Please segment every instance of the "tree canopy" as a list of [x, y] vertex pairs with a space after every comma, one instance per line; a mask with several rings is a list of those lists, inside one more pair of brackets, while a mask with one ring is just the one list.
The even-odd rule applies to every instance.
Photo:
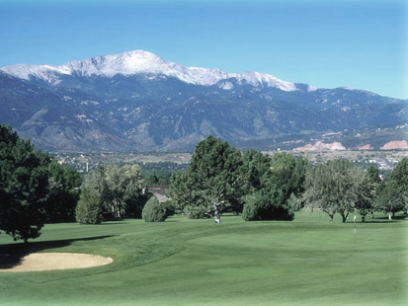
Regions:
[[328, 214], [331, 222], [333, 221], [333, 217], [336, 212], [340, 213], [344, 222], [345, 222], [350, 211], [354, 210], [354, 204], [357, 200], [358, 188], [354, 174], [354, 168], [350, 161], [344, 160], [334, 160], [326, 163], [327, 164], [317, 164], [308, 174], [305, 181], [306, 187], [304, 198], [307, 209], [319, 209]]
[[48, 165], [50, 190], [46, 206], [47, 208], [47, 221], [52, 222], [69, 222], [75, 220], [75, 210], [80, 194], [80, 187], [82, 183], [82, 176], [74, 169], [66, 166], [55, 161], [53, 161]]
[[84, 187], [94, 190], [98, 195], [106, 218], [122, 219], [126, 215], [130, 215], [134, 217], [141, 217], [142, 209], [147, 200], [147, 196], [143, 192], [144, 183], [141, 170], [138, 165], [128, 165], [111, 164], [104, 166], [100, 166], [96, 169], [90, 172], [85, 178]]
[[393, 170], [387, 182], [381, 186], [377, 200], [377, 205], [379, 209], [389, 214], [389, 219], [392, 219], [396, 212], [403, 211], [407, 214], [408, 202], [408, 157], [404, 157], [397, 165]]
[[161, 204], [160, 204], [158, 199], [154, 196], [152, 196], [147, 202], [144, 207], [142, 211], [142, 217], [144, 221], [149, 222], [163, 222], [168, 217], [165, 206]]
[[197, 145], [188, 168], [185, 172], [172, 175], [170, 188], [168, 192], [178, 209], [187, 213], [190, 218], [201, 218], [207, 216], [214, 216], [216, 222], [220, 221], [220, 213], [228, 207], [232, 207], [238, 204], [241, 195], [239, 187], [241, 183], [238, 169], [242, 166], [241, 154], [237, 149], [230, 147], [228, 143], [209, 135], [205, 140], [200, 141]]
[[50, 161], [50, 157], [40, 151], [35, 151], [33, 146], [29, 140], [21, 140], [16, 132], [13, 132], [11, 126], [1, 125], [0, 128], [0, 230], [10, 235], [16, 240], [23, 239], [26, 243], [29, 238], [36, 238], [40, 235], [40, 231], [45, 221], [46, 211], [45, 203], [48, 195], [48, 172], [47, 168]]

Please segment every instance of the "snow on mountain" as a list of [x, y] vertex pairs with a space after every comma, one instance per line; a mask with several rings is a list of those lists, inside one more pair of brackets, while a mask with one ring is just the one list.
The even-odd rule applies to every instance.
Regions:
[[[22, 79], [29, 80], [31, 76], [42, 79], [54, 85], [59, 82], [58, 74], [69, 75], [77, 75], [89, 77], [93, 75], [112, 77], [117, 74], [121, 74], [127, 76], [137, 74], [160, 74], [177, 78], [184, 82], [197, 85], [210, 86], [226, 79], [235, 78], [240, 82], [247, 82], [255, 86], [261, 86], [278, 88], [284, 91], [293, 91], [297, 90], [294, 83], [283, 81], [271, 75], [251, 71], [247, 72], [229, 73], [219, 69], [211, 69], [195, 67], [186, 67], [174, 62], [167, 61], [159, 57], [152, 53], [139, 50], [119, 54], [103, 56], [99, 56], [79, 61], [72, 61], [60, 66], [19, 64], [2, 68], [0, 70], [7, 73]], [[232, 89], [231, 82], [223, 88], [227, 90]]]

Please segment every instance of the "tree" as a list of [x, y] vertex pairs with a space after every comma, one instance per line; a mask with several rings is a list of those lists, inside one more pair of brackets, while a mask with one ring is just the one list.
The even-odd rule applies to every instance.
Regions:
[[50, 191], [46, 206], [47, 212], [47, 220], [50, 222], [64, 222], [75, 221], [75, 211], [77, 203], [79, 199], [80, 192], [79, 188], [82, 183], [82, 176], [74, 169], [66, 166], [55, 161], [53, 161], [49, 164], [48, 169], [50, 176], [49, 181]]
[[305, 184], [306, 190], [304, 194], [305, 207], [310, 210], [319, 209], [327, 213], [332, 223], [334, 215], [337, 212], [341, 214], [343, 223], [345, 222], [348, 216], [349, 212], [353, 210], [357, 197], [358, 189], [352, 172], [353, 168], [351, 162], [344, 160], [334, 160], [328, 162], [325, 164], [319, 164], [316, 166], [307, 174]]
[[394, 217], [396, 212], [403, 210], [406, 206], [403, 196], [401, 196], [401, 190], [396, 180], [392, 180], [390, 179], [382, 190], [378, 197], [377, 202], [378, 208], [389, 214], [390, 221]]
[[394, 188], [397, 196], [398, 202], [403, 203], [403, 208], [400, 210], [403, 210], [405, 214], [407, 214], [408, 206], [408, 157], [404, 157], [397, 165], [393, 170], [390, 176], [390, 181], [396, 182], [395, 183], [395, 188]]
[[365, 171], [359, 168], [354, 168], [353, 175], [353, 179], [355, 183], [356, 189], [356, 198], [354, 206], [362, 217], [362, 222], [365, 222], [365, 217], [368, 213], [373, 211], [375, 205], [376, 191], [379, 179], [378, 174], [378, 169], [374, 167], [370, 167]]
[[279, 152], [272, 156], [271, 163], [271, 174], [270, 178], [271, 182], [279, 188], [287, 199], [290, 197], [291, 193], [293, 193], [296, 188], [292, 179], [292, 177], [296, 164], [294, 157], [290, 154]]
[[147, 180], [148, 185], [159, 185], [160, 179], [155, 172], [154, 170], [150, 175]]
[[292, 183], [291, 179], [296, 162], [291, 155], [278, 153], [271, 159], [267, 156], [252, 150], [243, 153], [243, 166], [240, 168], [244, 178], [244, 197], [245, 202], [242, 213], [242, 218], [247, 221], [260, 220], [293, 220], [293, 214], [287, 205], [288, 198], [292, 187]]
[[241, 196], [240, 189], [241, 183], [238, 169], [242, 166], [241, 153], [234, 148], [231, 148], [227, 142], [223, 142], [211, 135], [199, 142], [196, 147], [188, 168], [185, 172], [174, 174], [171, 179], [171, 183], [168, 194], [176, 204], [177, 208], [187, 213], [190, 218], [201, 218], [205, 216], [214, 216], [216, 223], [220, 222], [220, 214], [228, 207], [236, 206]]
[[380, 173], [378, 168], [372, 165], [366, 169], [366, 177], [368, 181], [368, 182], [374, 189], [374, 203], [371, 203], [371, 207], [367, 210], [371, 213], [371, 218], [374, 218], [374, 210], [376, 209], [376, 205], [375, 201], [376, 199], [383, 189], [385, 185], [384, 184], [380, 177]]
[[160, 201], [156, 198], [158, 197], [152, 196], [147, 202], [142, 211], [142, 217], [144, 221], [149, 222], [164, 222], [167, 217], [168, 216], [165, 207], [158, 202]]
[[301, 197], [304, 191], [304, 184], [307, 171], [310, 169], [310, 164], [308, 160], [300, 157], [296, 160], [291, 154], [283, 153], [279, 152], [279, 153], [274, 154], [271, 160], [271, 182], [278, 187], [283, 193], [285, 200], [283, 204], [287, 205], [290, 198], [292, 205], [299, 203], [302, 205]]
[[270, 171], [271, 167], [271, 160], [269, 156], [265, 155], [258, 151], [254, 150], [250, 150], [248, 151], [244, 151], [242, 155], [243, 165], [239, 169], [241, 178], [243, 182], [242, 187], [244, 194], [251, 194], [262, 189], [263, 188], [271, 173]]
[[242, 217], [245, 221], [268, 220], [294, 220], [294, 215], [284, 203], [286, 201], [284, 193], [279, 189], [275, 186], [268, 190], [266, 188], [248, 196], [242, 213]]
[[105, 171], [105, 178], [108, 191], [108, 197], [112, 211], [114, 214], [114, 218], [121, 219], [126, 212], [128, 206], [135, 205], [137, 207], [139, 198], [142, 193], [143, 187], [142, 173], [140, 167], [137, 165], [117, 165], [111, 164], [106, 166]]
[[87, 188], [83, 188], [76, 210], [76, 221], [81, 224], [100, 224], [103, 220], [102, 207], [102, 203], [100, 198], [95, 190]]
[[138, 165], [123, 165], [109, 164], [111, 165], [101, 166], [89, 173], [85, 179], [84, 183], [84, 187], [92, 189], [97, 192], [104, 206], [104, 213], [106, 217], [110, 216], [115, 219], [121, 219], [125, 215], [131, 215], [135, 217], [140, 217], [142, 209], [148, 197], [143, 192], [143, 183], [141, 170]]
[[0, 128], [0, 230], [13, 237], [14, 240], [22, 239], [26, 242], [31, 238], [36, 238], [40, 236], [40, 231], [44, 224], [46, 212], [45, 209], [45, 203], [48, 193], [48, 174], [47, 167], [51, 157], [39, 151], [35, 151], [29, 140], [21, 140], [16, 132], [13, 132], [11, 126], [1, 125]]

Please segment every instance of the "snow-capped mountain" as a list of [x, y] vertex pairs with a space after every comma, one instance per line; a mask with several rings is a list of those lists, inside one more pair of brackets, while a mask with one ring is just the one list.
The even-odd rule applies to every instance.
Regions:
[[[263, 73], [251, 72], [228, 73], [219, 69], [211, 69], [195, 67], [185, 67], [177, 63], [167, 61], [159, 57], [152, 53], [140, 50], [118, 54], [103, 56], [99, 56], [79, 61], [72, 61], [60, 66], [19, 64], [2, 68], [1, 70], [16, 77], [28, 80], [32, 77], [36, 77], [52, 84], [59, 80], [59, 75], [76, 75], [89, 77], [96, 76], [112, 77], [118, 74], [127, 76], [141, 74], [163, 75], [176, 78], [184, 82], [197, 85], [210, 86], [222, 81], [232, 78], [249, 83], [255, 86], [260, 86], [275, 87], [285, 91], [293, 91], [297, 89], [294, 83], [283, 81], [273, 76]], [[224, 89], [232, 89], [228, 84]]]
[[114, 55], [100, 56], [84, 60], [70, 62], [60, 66], [19, 64], [0, 69], [0, 121], [11, 125], [24, 138], [30, 137], [37, 147], [50, 151], [169, 151], [192, 150], [198, 141], [212, 134], [240, 148], [274, 149], [297, 148], [320, 140], [326, 143], [341, 142], [345, 148], [370, 146], [379, 149], [387, 142], [406, 140], [407, 131], [396, 127], [407, 127], [408, 101], [384, 97], [368, 92], [346, 88], [318, 89], [306, 84], [286, 82], [267, 74], [255, 72], [228, 73], [222, 70], [190, 67], [167, 61], [151, 53], [143, 51], [135, 51]]

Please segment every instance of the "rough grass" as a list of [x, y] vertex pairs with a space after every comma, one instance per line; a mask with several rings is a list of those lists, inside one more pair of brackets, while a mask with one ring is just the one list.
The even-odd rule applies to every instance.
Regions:
[[383, 216], [377, 219], [367, 218], [367, 223], [341, 223], [338, 215], [333, 224], [329, 224], [327, 215], [308, 215], [298, 212], [294, 222], [244, 222], [240, 217], [224, 216], [221, 224], [214, 224], [212, 220], [190, 220], [183, 217], [171, 217], [162, 223], [147, 223], [142, 220], [128, 220], [95, 225], [61, 224], [46, 225], [40, 238], [30, 243], [28, 249], [4, 235], [0, 235], [0, 265], [6, 266], [15, 263], [27, 252], [65, 252], [97, 254], [111, 257], [116, 261], [108, 266], [77, 270], [17, 273], [0, 273], [0, 302], [1, 306], [12, 305], [118, 305], [328, 305], [408, 305], [407, 287], [408, 283], [408, 223], [403, 220], [390, 222]]

